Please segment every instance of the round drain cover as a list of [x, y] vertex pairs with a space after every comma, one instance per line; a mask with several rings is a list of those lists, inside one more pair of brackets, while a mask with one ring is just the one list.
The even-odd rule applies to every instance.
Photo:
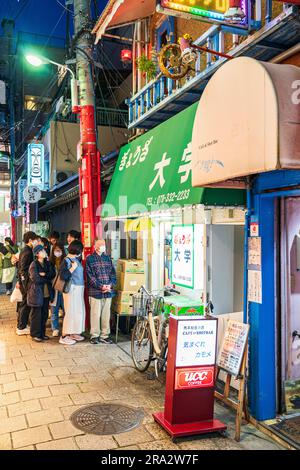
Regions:
[[144, 416], [144, 413], [142, 409], [129, 407], [124, 405], [108, 404], [97, 403], [92, 405], [81, 408], [71, 415], [71, 423], [77, 428], [87, 433], [99, 435], [117, 434], [129, 431], [139, 426]]

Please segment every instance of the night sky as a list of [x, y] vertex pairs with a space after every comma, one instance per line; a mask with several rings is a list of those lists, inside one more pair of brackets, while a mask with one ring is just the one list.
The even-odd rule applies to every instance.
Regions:
[[[66, 29], [66, 15], [64, 10], [65, 0], [0, 0], [0, 21], [4, 18], [11, 18], [16, 20], [16, 31], [22, 31], [40, 34], [48, 36], [51, 35], [64, 38]], [[97, 5], [100, 12], [106, 4], [108, 0], [97, 0]]]

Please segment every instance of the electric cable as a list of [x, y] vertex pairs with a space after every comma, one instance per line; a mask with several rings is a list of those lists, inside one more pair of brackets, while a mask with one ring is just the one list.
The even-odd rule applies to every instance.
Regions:
[[50, 40], [51, 39], [52, 39], [54, 33], [59, 24], [65, 13], [65, 11], [63, 11], [60, 16], [58, 20], [57, 21], [57, 22], [51, 31], [46, 42], [43, 47], [42, 52], [43, 54], [43, 52], [47, 46]]
[[31, 0], [24, 0], [24, 3], [21, 5], [19, 10], [16, 15], [13, 19], [15, 22], [17, 19], [23, 11], [25, 8], [26, 7], [27, 7], [30, 1]]
[[72, 10], [68, 8], [64, 5], [58, 0], [55, 1], [66, 11], [70, 13], [74, 16], [75, 16], [73, 11]]

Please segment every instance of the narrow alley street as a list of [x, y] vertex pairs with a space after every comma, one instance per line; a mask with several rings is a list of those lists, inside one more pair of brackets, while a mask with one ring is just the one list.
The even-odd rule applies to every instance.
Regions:
[[[58, 344], [57, 338], [38, 344], [33, 342], [29, 336], [16, 336], [15, 331], [15, 305], [10, 303], [9, 297], [2, 295], [0, 299], [0, 449], [57, 450], [118, 450], [237, 450], [254, 449], [277, 450], [282, 448], [250, 425], [243, 425], [240, 444], [234, 440], [234, 414], [221, 406], [216, 404], [216, 417], [223, 420], [228, 426], [228, 433], [226, 437], [215, 436], [179, 440], [175, 445], [168, 435], [153, 421], [152, 413], [163, 409], [164, 399], [164, 386], [158, 381], [148, 381], [146, 375], [138, 373], [133, 367], [130, 356], [126, 353], [127, 343], [118, 343], [121, 345], [92, 345], [87, 342], [68, 347]], [[119, 434], [102, 436], [91, 434], [86, 434], [73, 426], [70, 420], [72, 413], [84, 406], [98, 402], [129, 405], [143, 410], [144, 416], [141, 426], [131, 431]]]

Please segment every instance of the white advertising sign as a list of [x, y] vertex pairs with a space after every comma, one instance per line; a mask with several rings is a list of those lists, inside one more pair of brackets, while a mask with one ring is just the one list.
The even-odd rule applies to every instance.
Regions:
[[196, 366], [209, 365], [215, 364], [216, 341], [217, 329], [217, 320], [180, 320], [178, 323], [176, 360], [176, 367]]
[[40, 200], [41, 196], [41, 192], [39, 188], [35, 186], [28, 186], [24, 189], [23, 194], [24, 198], [27, 203], [36, 203]]
[[28, 145], [28, 186], [36, 186], [42, 190], [44, 189], [44, 144], [39, 144], [32, 143]]
[[176, 225], [172, 226], [172, 253], [171, 257], [172, 261], [171, 272], [171, 281], [173, 284], [193, 289], [203, 289], [204, 285], [203, 244], [203, 235], [204, 227], [201, 223], [196, 225]]

